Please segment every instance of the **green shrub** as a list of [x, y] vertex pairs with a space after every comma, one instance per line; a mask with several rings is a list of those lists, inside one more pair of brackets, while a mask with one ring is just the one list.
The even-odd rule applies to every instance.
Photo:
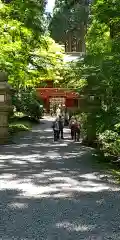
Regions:
[[12, 100], [13, 104], [16, 108], [17, 113], [18, 112], [21, 112], [30, 117], [34, 119], [40, 119], [41, 115], [42, 117], [43, 107], [42, 109], [41, 105], [39, 101], [37, 101], [36, 93], [35, 95], [35, 90], [31, 89], [26, 89], [22, 90], [18, 93], [14, 94]]
[[9, 126], [9, 130], [10, 134], [16, 133], [22, 131], [26, 131], [30, 130], [30, 127], [27, 126], [23, 124], [15, 123], [17, 124], [10, 124]]
[[116, 132], [120, 134], [120, 123], [119, 123], [114, 126]]
[[104, 153], [104, 155], [109, 156], [111, 155], [116, 156], [120, 156], [120, 137], [117, 132], [115, 132], [111, 130], [107, 130], [101, 134], [100, 133], [98, 139], [101, 146], [101, 149]]

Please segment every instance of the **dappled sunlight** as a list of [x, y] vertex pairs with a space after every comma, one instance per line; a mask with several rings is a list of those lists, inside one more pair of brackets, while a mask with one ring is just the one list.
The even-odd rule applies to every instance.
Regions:
[[98, 179], [98, 176], [95, 175], [98, 173], [89, 173], [81, 175], [82, 178], [89, 179]]
[[114, 185], [116, 181], [114, 181], [116, 180], [112, 178], [111, 174], [106, 173], [102, 174], [98, 173], [99, 172], [95, 172], [93, 173], [89, 173], [81, 175], [80, 178], [85, 178], [87, 181], [87, 179], [92, 180], [100, 180], [104, 181], [108, 183], [109, 182], [110, 183], [114, 183]]
[[40, 129], [36, 131], [37, 130], [32, 130], [32, 133], [37, 133], [35, 132], [40, 133], [45, 133], [43, 132], [49, 133], [53, 132], [52, 128], [48, 128], [43, 130], [42, 128], [42, 130]]
[[51, 129], [45, 129], [44, 132], [52, 132], [54, 131], [50, 128]]
[[56, 224], [57, 229], [58, 228], [62, 228], [67, 229], [67, 231], [73, 232], [72, 231], [80, 232], [84, 232], [93, 230], [96, 226], [97, 225], [84, 225], [77, 223], [72, 223], [65, 221], [64, 222], [60, 223], [62, 222]]
[[[46, 137], [45, 136], [41, 136], [40, 138], [41, 140], [45, 139], [46, 141]], [[47, 139], [53, 139], [53, 136], [48, 136]]]
[[76, 152], [72, 153], [71, 151], [71, 153], [67, 152], [64, 157], [66, 159], [68, 159], [73, 158], [71, 159], [76, 158], [77, 158], [84, 155], [86, 153], [83, 151], [79, 151], [81, 152]]
[[[24, 148], [31, 147], [31, 144], [18, 144], [20, 145], [15, 144], [11, 144], [11, 150], [15, 149], [19, 149]], [[7, 150], [7, 145], [5, 149], [7, 154], [9, 153]], [[13, 152], [13, 151], [12, 150], [12, 152]]]
[[[56, 146], [60, 147], [61, 146], [67, 147], [68, 145], [69, 144], [62, 142], [64, 143], [60, 142], [55, 142], [54, 144], [54, 140], [52, 143], [36, 143], [31, 145], [34, 147], [51, 147], [55, 148]], [[54, 149], [53, 150], [54, 152]]]
[[28, 204], [16, 202], [15, 202], [8, 204], [8, 206], [9, 208], [14, 210], [15, 209], [23, 209], [28, 208]]
[[4, 173], [0, 175], [0, 179], [5, 180], [9, 180], [7, 181], [12, 180], [15, 178], [16, 178], [17, 175], [15, 174], [10, 174]]
[[[71, 142], [64, 142], [66, 141], [56, 143], [46, 142], [41, 141], [46, 137], [42, 135], [40, 141], [34, 141], [31, 145], [25, 144], [20, 144], [21, 148], [25, 149], [32, 148], [32, 151], [37, 148], [38, 153], [21, 152], [21, 154], [16, 153], [14, 154], [5, 153], [0, 155], [0, 159], [1, 163], [0, 168], [3, 169], [3, 175], [1, 172], [0, 183], [0, 190], [6, 190], [10, 189], [15, 190], [19, 190], [21, 196], [31, 198], [47, 198], [51, 196], [51, 194], [53, 198], [72, 198], [76, 194], [100, 192], [105, 190], [110, 191], [116, 191], [116, 189], [108, 184], [100, 181], [101, 179], [99, 172], [92, 172], [81, 174], [83, 169], [79, 169], [79, 164], [75, 170], [73, 161], [72, 169], [67, 168], [66, 164], [69, 165], [69, 162], [65, 162], [68, 160], [76, 161], [78, 158], [80, 163], [82, 157], [86, 158], [86, 149], [82, 146], [80, 151], [76, 144], [71, 149]], [[56, 168], [58, 163], [59, 170], [52, 169], [54, 165], [54, 163]], [[12, 173], [12, 168], [15, 173], [16, 170], [16, 174]], [[47, 136], [50, 141], [51, 136]], [[47, 167], [50, 163], [49, 168]], [[67, 150], [69, 146], [69, 151]], [[17, 150], [13, 150], [13, 152]], [[60, 167], [62, 163], [62, 167]]]
[[[27, 161], [28, 162], [34, 162], [34, 163], [38, 162], [40, 163], [44, 161], [41, 161], [41, 159], [46, 157], [48, 155], [41, 156], [43, 155], [37, 154], [32, 154], [30, 155], [20, 155], [22, 156], [18, 155], [0, 155], [0, 158], [2, 158], [2, 160], [8, 160], [8, 161], [10, 160], [9, 164], [10, 163], [16, 164], [20, 165], [18, 164], [23, 164]], [[22, 161], [19, 161], [20, 160]]]
[[[54, 171], [47, 169], [46, 170], [42, 170], [42, 172], [40, 173], [35, 174], [31, 172], [27, 177], [23, 176], [22, 178], [17, 175], [13, 174], [3, 174], [0, 178], [0, 188], [1, 190], [6, 189], [19, 190], [23, 196], [27, 197], [38, 198], [39, 198], [52, 195], [53, 198], [55, 193], [55, 197], [73, 197], [71, 196], [77, 193], [88, 193], [104, 191], [104, 190], [113, 191], [120, 190], [119, 188], [116, 188], [104, 183], [99, 182], [99, 180], [95, 182], [94, 183], [94, 178], [92, 182], [92, 180], [84, 179], [84, 181], [80, 179], [79, 178], [79, 174], [77, 181], [75, 178], [77, 177], [77, 173], [75, 172], [71, 175], [68, 171], [67, 175], [63, 170], [59, 171], [55, 170]], [[52, 157], [56, 157], [56, 155]], [[95, 173], [93, 173], [94, 177]], [[82, 176], [81, 177], [83, 178], [83, 174]]]
[[[84, 239], [89, 240], [91, 236], [94, 236], [94, 232], [98, 231], [98, 237], [102, 235], [102, 230], [111, 236], [113, 240], [117, 240], [120, 238], [115, 238], [111, 232], [115, 217], [117, 218], [119, 210], [116, 206], [118, 204], [120, 197], [120, 187], [112, 182], [110, 182], [111, 176], [102, 171], [95, 165], [91, 153], [92, 149], [83, 146], [70, 140], [69, 129], [65, 129], [65, 139], [54, 143], [52, 137], [51, 129], [44, 124], [41, 130], [41, 126], [35, 128], [27, 137], [23, 135], [18, 139], [17, 137], [16, 144], [9, 145], [0, 148], [0, 204], [2, 211], [2, 216], [5, 216], [3, 230], [7, 235], [2, 234], [3, 240], [10, 239], [33, 239], [48, 239], [52, 240], [57, 239], [74, 239], [75, 235], [77, 240]], [[112, 217], [113, 219], [113, 223], [109, 222]], [[108, 222], [111, 227], [108, 229]], [[109, 214], [111, 208], [112, 215]], [[47, 123], [52, 124], [48, 120]], [[28, 222], [27, 228], [25, 227]]]

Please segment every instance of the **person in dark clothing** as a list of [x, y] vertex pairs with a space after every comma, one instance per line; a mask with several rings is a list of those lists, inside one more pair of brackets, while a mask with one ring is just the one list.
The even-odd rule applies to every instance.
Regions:
[[70, 122], [72, 117], [73, 117], [71, 112], [69, 112], [69, 120]]
[[69, 124], [69, 115], [66, 111], [65, 116], [65, 117], [64, 121], [65, 119], [64, 123], [65, 121], [65, 126], [68, 126]]
[[59, 123], [59, 136], [61, 136], [61, 139], [64, 139], [63, 135], [64, 121], [62, 117], [63, 116], [59, 116], [58, 125]]
[[75, 124], [75, 130], [74, 128], [75, 132], [74, 135], [75, 133], [74, 137], [75, 135], [75, 141], [79, 141], [80, 139], [80, 124], [77, 120]]
[[54, 141], [57, 141], [59, 138], [59, 123], [57, 118], [53, 123], [52, 126], [54, 133]]
[[73, 117], [72, 116], [69, 124], [69, 128], [71, 129], [71, 135], [72, 141], [74, 139], [75, 135], [75, 118]]

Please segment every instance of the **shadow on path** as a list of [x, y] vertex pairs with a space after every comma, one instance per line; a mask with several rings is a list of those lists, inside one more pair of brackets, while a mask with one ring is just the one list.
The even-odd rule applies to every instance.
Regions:
[[84, 147], [77, 143], [71, 142], [68, 138], [69, 130], [65, 128], [65, 140], [57, 143], [53, 143], [51, 125], [50, 120], [45, 119], [43, 124], [34, 128], [27, 136], [23, 135], [16, 139], [16, 144], [5, 146], [0, 148], [0, 214], [1, 218], [0, 225], [0, 239], [5, 240], [19, 239], [40, 240], [63, 240], [97, 239], [95, 240], [107, 239], [120, 240], [120, 228], [119, 224], [120, 220], [120, 194], [118, 186], [112, 183], [111, 176], [107, 175], [95, 165], [92, 156], [92, 150]]

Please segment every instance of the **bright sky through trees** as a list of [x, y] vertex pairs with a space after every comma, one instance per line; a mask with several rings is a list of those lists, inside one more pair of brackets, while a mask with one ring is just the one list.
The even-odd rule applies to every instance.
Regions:
[[55, 2], [55, 0], [48, 0], [47, 6], [46, 7], [46, 11], [51, 13], [53, 10]]

